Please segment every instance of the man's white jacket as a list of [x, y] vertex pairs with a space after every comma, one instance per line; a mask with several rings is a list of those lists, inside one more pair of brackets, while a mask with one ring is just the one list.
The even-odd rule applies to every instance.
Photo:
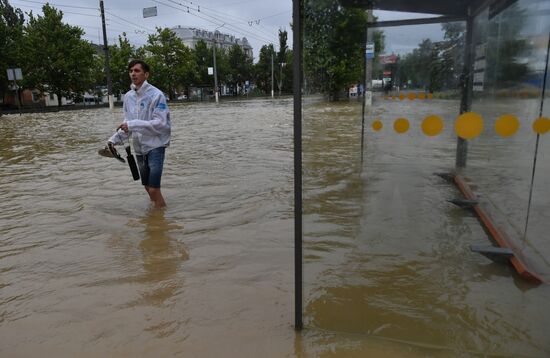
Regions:
[[136, 154], [143, 155], [147, 154], [151, 150], [160, 147], [164, 147], [168, 146], [170, 142], [171, 128], [170, 115], [164, 94], [158, 89], [145, 81], [137, 91], [132, 83], [131, 90], [124, 95], [123, 107], [124, 117], [124, 122], [127, 122], [129, 130], [127, 134], [120, 130], [111, 137], [109, 141], [115, 144], [120, 144], [124, 141], [128, 140], [129, 134], [132, 137], [133, 147]]

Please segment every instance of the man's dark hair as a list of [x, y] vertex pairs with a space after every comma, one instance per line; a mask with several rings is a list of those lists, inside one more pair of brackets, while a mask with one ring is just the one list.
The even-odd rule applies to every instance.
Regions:
[[142, 60], [136, 59], [133, 60], [129, 62], [128, 67], [127, 66], [128, 71], [134, 66], [137, 64], [140, 64], [144, 72], [148, 73], [150, 72], [150, 68], [148, 64]]

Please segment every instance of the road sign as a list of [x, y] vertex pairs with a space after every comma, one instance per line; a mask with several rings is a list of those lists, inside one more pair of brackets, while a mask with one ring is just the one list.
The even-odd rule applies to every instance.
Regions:
[[8, 80], [12, 81], [17, 80], [22, 80], [23, 76], [22, 77], [22, 72], [21, 68], [10, 68], [12, 69], [7, 69], [7, 74]]
[[368, 42], [366, 45], [366, 49], [365, 54], [366, 52], [366, 57], [367, 59], [371, 59], [374, 58], [374, 42]]
[[214, 70], [213, 67], [208, 67], [208, 75], [212, 75], [214, 74]]
[[157, 8], [156, 6], [154, 7], [143, 8], [143, 16], [144, 18], [157, 16]]

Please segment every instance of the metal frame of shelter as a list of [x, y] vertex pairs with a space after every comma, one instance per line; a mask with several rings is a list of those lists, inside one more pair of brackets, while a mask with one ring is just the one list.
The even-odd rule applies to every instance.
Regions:
[[[358, 7], [367, 10], [383, 10], [401, 12], [412, 12], [438, 16], [425, 18], [404, 20], [373, 22], [367, 24], [367, 33], [372, 28], [440, 23], [458, 21], [466, 21], [466, 39], [464, 57], [464, 65], [461, 83], [461, 93], [460, 114], [470, 111], [472, 96], [472, 43], [473, 21], [476, 16], [489, 7], [490, 13], [494, 15], [499, 13], [517, 0], [455, 0], [451, 1], [431, 0], [339, 0], [344, 7]], [[302, 11], [304, 0], [293, 0], [293, 82], [294, 104], [294, 172], [295, 228], [294, 232], [295, 246], [295, 329], [300, 330], [303, 326], [302, 314], [303, 304], [303, 272], [302, 261], [303, 255], [302, 248], [303, 232], [302, 209], [302, 81], [303, 15]], [[457, 136], [456, 168], [466, 167], [467, 149], [467, 141]]]

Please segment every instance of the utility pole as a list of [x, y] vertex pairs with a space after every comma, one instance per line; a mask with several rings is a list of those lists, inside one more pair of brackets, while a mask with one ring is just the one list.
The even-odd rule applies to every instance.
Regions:
[[[373, 35], [374, 29], [367, 26], [367, 49], [365, 55], [365, 59], [366, 63], [365, 68], [365, 74], [364, 97], [364, 104], [367, 108], [372, 106], [372, 74], [374, 54], [374, 48]], [[372, 9], [367, 9], [367, 22], [369, 23], [373, 22]]]
[[109, 54], [107, 37], [105, 21], [103, 0], [100, 0], [100, 7], [102, 23], [103, 34], [104, 42], [105, 64], [105, 69], [107, 81], [108, 97], [110, 111], [114, 109], [114, 100], [112, 90], [112, 81], [110, 71], [110, 58]]
[[219, 102], [218, 87], [217, 73], [216, 60], [216, 37], [215, 39], [216, 34], [214, 32], [213, 52], [213, 56], [214, 76], [214, 86], [215, 100], [217, 104]]
[[218, 84], [217, 75], [216, 54], [216, 47], [217, 33], [216, 35], [217, 30], [225, 25], [225, 23], [223, 23], [223, 24], [215, 28], [214, 32], [213, 49], [213, 56], [214, 76], [214, 82], [215, 80], [214, 88], [216, 103], [220, 102], [219, 101]]
[[273, 50], [271, 53], [271, 97], [274, 98], [274, 57], [273, 59], [274, 53], [274, 47]]
[[278, 81], [278, 85], [279, 97], [280, 97], [282, 92], [283, 76], [283, 68], [286, 64], [285, 62], [281, 62], [280, 65], [280, 75]]

